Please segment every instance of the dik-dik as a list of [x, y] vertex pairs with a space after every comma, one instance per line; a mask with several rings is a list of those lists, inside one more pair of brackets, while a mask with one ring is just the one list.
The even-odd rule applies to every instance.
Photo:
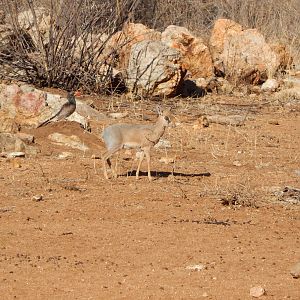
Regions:
[[150, 125], [130, 124], [122, 124], [122, 123], [110, 125], [104, 129], [102, 136], [107, 149], [102, 156], [103, 170], [105, 178], [108, 179], [106, 164], [107, 163], [112, 171], [114, 177], [117, 177], [116, 170], [113, 170], [110, 159], [113, 154], [124, 148], [129, 149], [133, 148], [141, 151], [138, 166], [136, 173], [136, 179], [138, 179], [141, 164], [145, 155], [146, 157], [148, 168], [148, 177], [151, 182], [152, 179], [150, 169], [150, 152], [154, 145], [158, 143], [159, 139], [163, 136], [165, 129], [170, 124], [170, 109], [162, 111], [159, 105], [157, 107], [158, 118], [155, 124]]

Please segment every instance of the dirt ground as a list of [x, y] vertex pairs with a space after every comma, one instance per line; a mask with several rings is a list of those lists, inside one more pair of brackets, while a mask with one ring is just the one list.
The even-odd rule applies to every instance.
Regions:
[[[284, 192], [285, 187], [300, 188], [300, 103], [273, 103], [268, 97], [258, 100], [254, 98], [208, 96], [201, 99], [172, 99], [163, 104], [173, 107], [173, 124], [166, 132], [163, 138], [171, 143], [171, 148], [162, 147], [152, 151], [152, 171], [155, 181], [149, 182], [145, 171], [137, 182], [133, 173], [137, 165], [134, 153], [121, 152], [118, 162], [119, 178], [107, 181], [103, 177], [101, 160], [97, 159], [104, 148], [99, 136], [105, 123], [94, 123], [90, 134], [74, 123], [62, 122], [24, 131], [34, 135], [37, 154], [21, 159], [0, 158], [0, 223], [0, 299], [242, 299], [251, 299], [249, 292], [251, 287], [262, 286], [267, 292], [261, 299], [300, 299], [300, 279], [293, 279], [289, 269], [300, 260], [300, 196], [295, 192]], [[129, 111], [129, 116], [120, 121], [125, 122], [152, 123], [156, 118], [153, 110], [157, 101], [127, 102], [123, 99], [106, 100], [95, 97], [93, 106], [104, 111]], [[212, 123], [209, 127], [203, 127], [198, 121], [202, 114], [240, 115], [245, 117], [244, 125], [236, 127]], [[52, 132], [77, 135], [90, 149], [84, 152], [52, 143], [47, 137]], [[59, 159], [59, 154], [68, 151], [73, 157]], [[169, 163], [159, 162], [161, 158], [171, 159]], [[147, 170], [145, 161], [141, 170]]]

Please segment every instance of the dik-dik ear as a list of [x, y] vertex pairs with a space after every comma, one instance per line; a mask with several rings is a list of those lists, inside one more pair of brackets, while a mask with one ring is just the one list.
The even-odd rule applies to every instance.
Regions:
[[156, 110], [158, 114], [158, 115], [162, 115], [162, 109], [160, 105], [158, 105], [156, 106]]

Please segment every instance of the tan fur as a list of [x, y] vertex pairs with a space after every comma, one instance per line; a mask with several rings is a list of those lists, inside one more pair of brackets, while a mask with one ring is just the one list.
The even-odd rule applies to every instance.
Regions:
[[159, 115], [155, 124], [151, 125], [127, 124], [114, 124], [105, 128], [102, 136], [107, 149], [102, 156], [103, 170], [105, 178], [108, 179], [106, 164], [107, 162], [112, 171], [115, 178], [117, 175], [111, 166], [110, 157], [123, 148], [134, 148], [142, 151], [139, 161], [136, 173], [136, 179], [139, 178], [140, 167], [144, 157], [146, 157], [148, 168], [148, 177], [151, 182], [150, 159], [151, 161], [150, 153], [151, 149], [159, 140], [163, 136], [165, 129], [170, 122], [170, 109], [162, 112], [159, 106], [157, 109]]

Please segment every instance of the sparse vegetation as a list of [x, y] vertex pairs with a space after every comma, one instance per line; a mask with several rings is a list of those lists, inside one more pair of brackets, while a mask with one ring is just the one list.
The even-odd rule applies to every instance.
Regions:
[[7, 40], [0, 46], [0, 62], [6, 72], [0, 75], [6, 79], [14, 78], [41, 86], [53, 86], [68, 89], [75, 86], [84, 86], [86, 90], [101, 92], [113, 91], [123, 88], [122, 81], [113, 76], [113, 69], [115, 65], [116, 51], [104, 51], [105, 45], [113, 34], [122, 28], [125, 22], [142, 23], [150, 27], [161, 31], [171, 24], [184, 26], [199, 36], [208, 38], [214, 22], [217, 18], [229, 18], [246, 27], [259, 29], [266, 36], [269, 42], [281, 42], [287, 45], [294, 58], [295, 64], [299, 63], [300, 4], [298, 0], [283, 2], [278, 0], [266, 1], [253, 0], [247, 1], [230, 0], [182, 1], [168, 1], [158, 0], [154, 1], [126, 0], [105, 1], [93, 0], [62, 0], [58, 1], [50, 0], [1, 0], [0, 3], [5, 13], [5, 20], [9, 25], [9, 32], [5, 33]]

